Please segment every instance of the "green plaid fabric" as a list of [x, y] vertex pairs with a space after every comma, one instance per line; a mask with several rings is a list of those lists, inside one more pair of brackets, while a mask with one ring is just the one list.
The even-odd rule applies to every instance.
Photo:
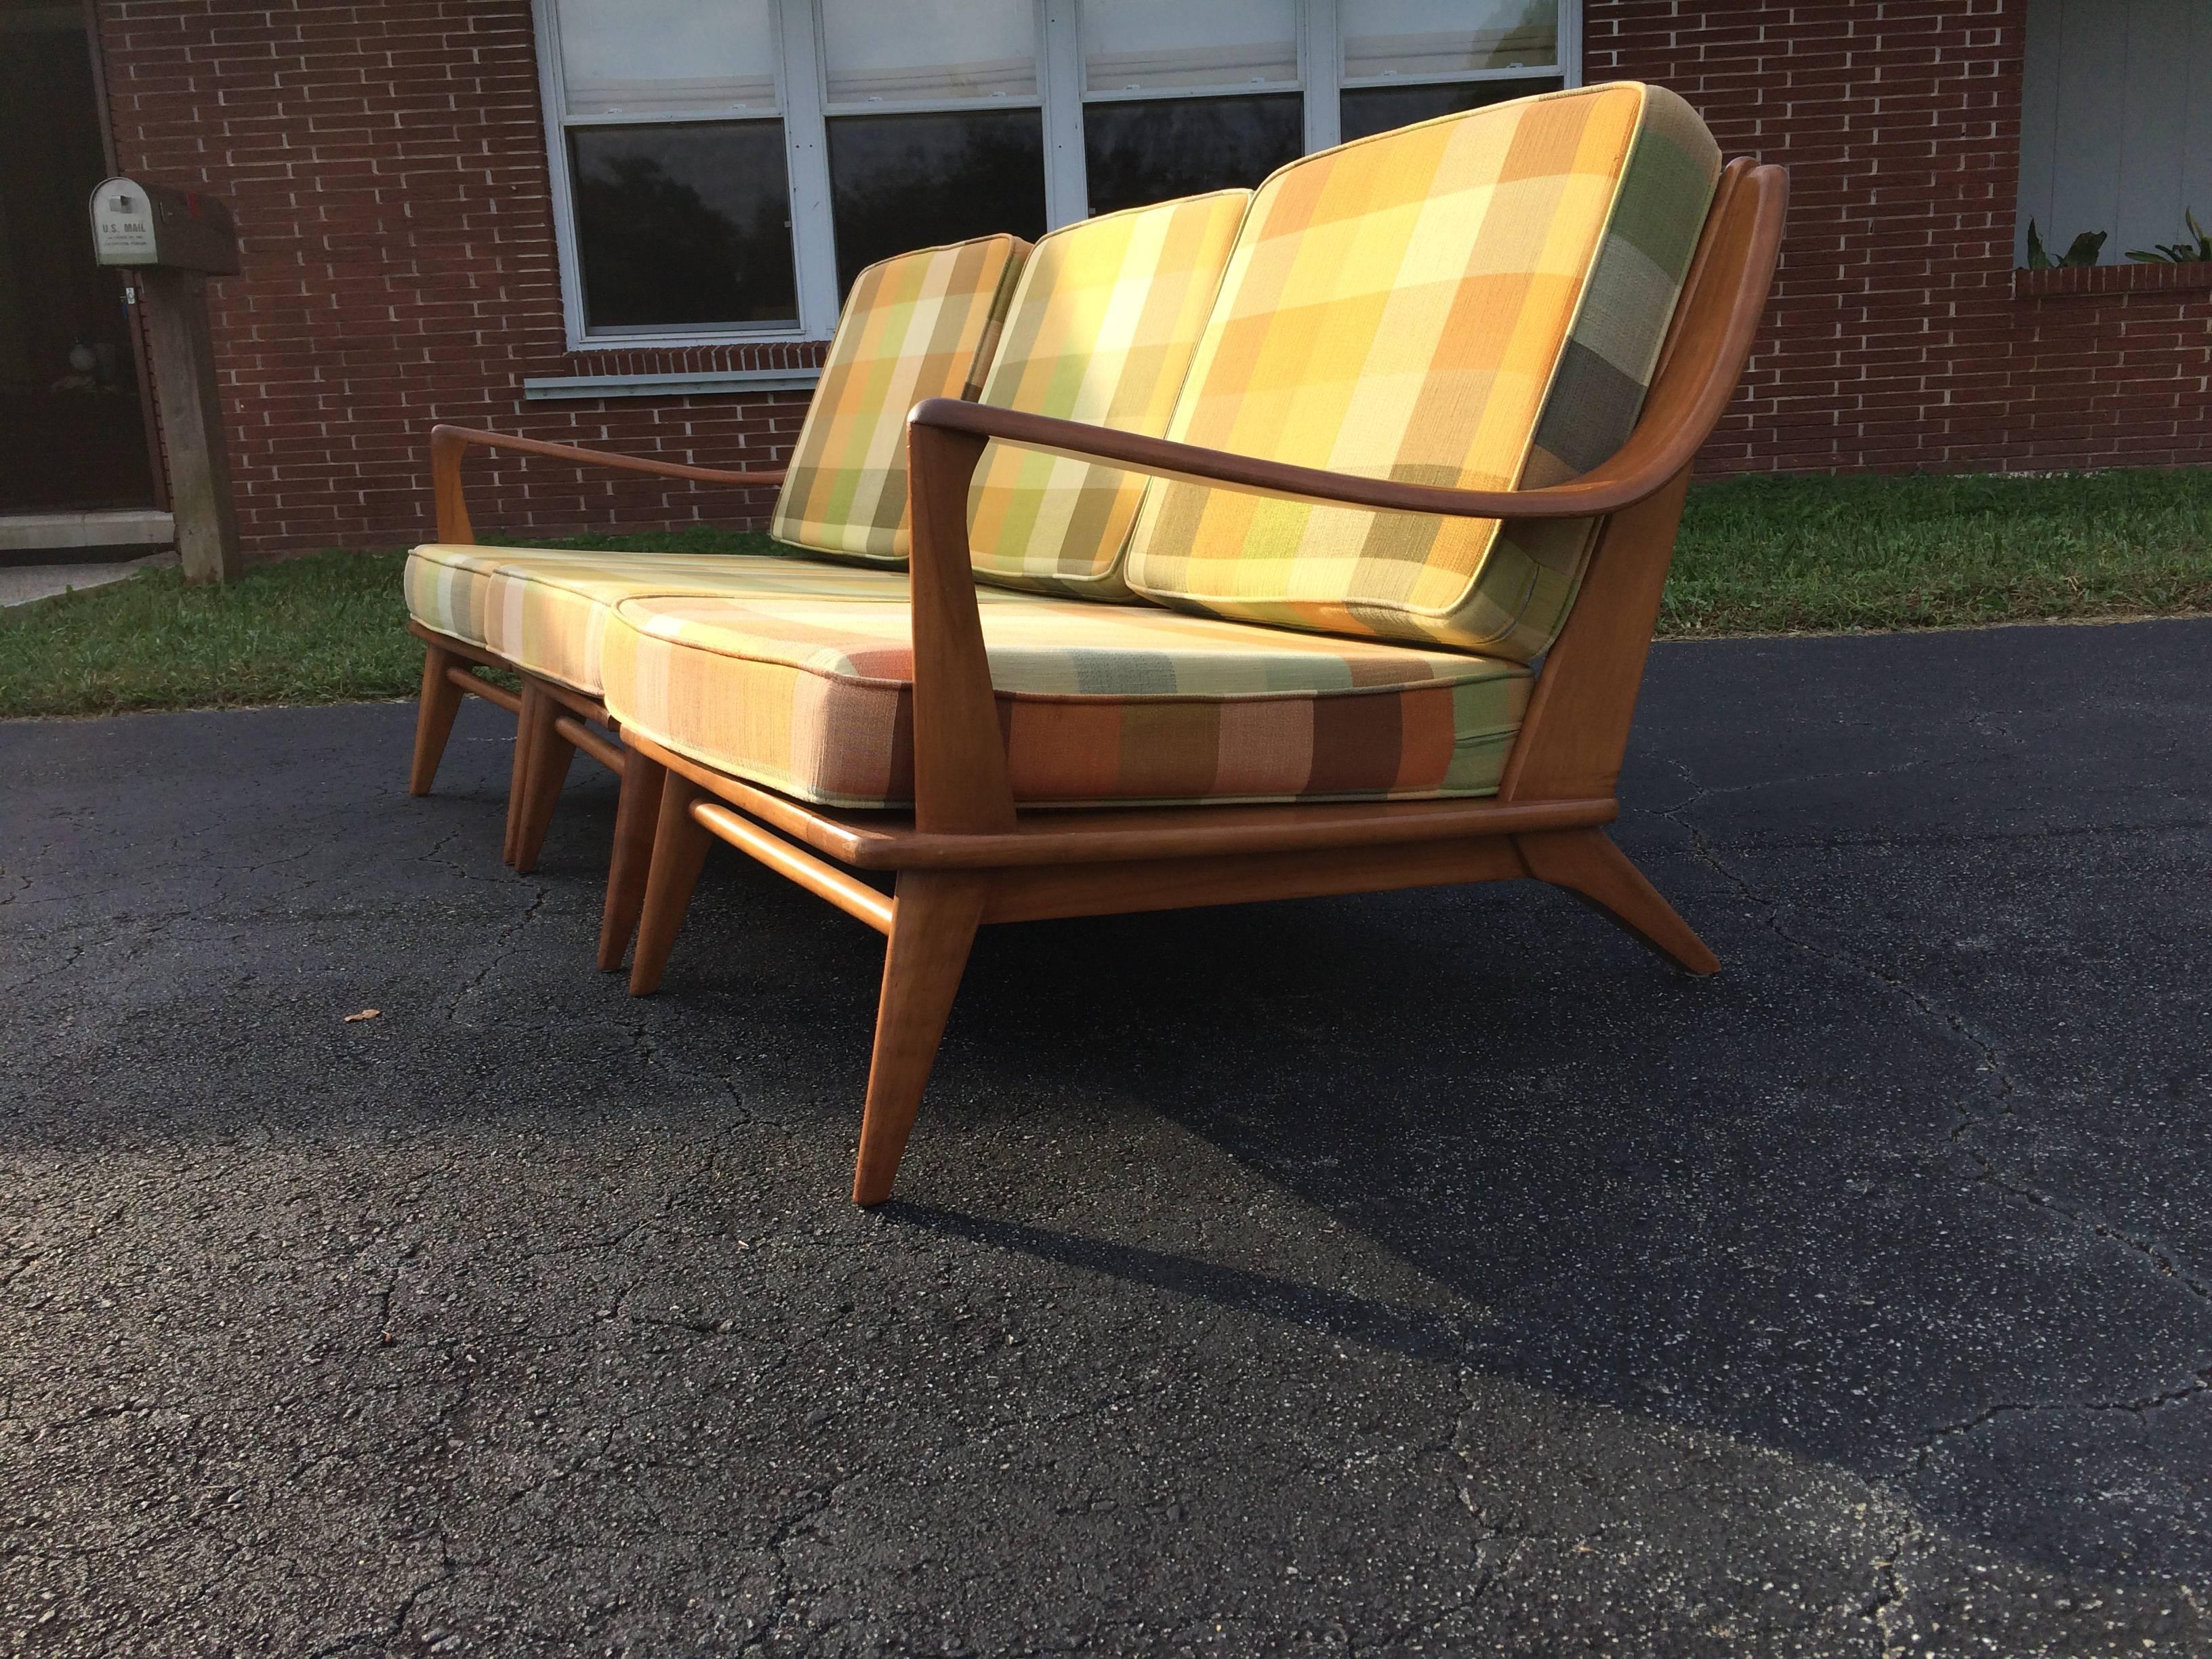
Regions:
[[[1024, 270], [981, 402], [1158, 437], [1164, 432], [1251, 192], [1234, 189], [1107, 215], [1057, 230], [1040, 240]], [[971, 556], [979, 580], [1007, 586], [1103, 599], [1127, 598], [1121, 562], [1146, 480], [1112, 468], [994, 441], [986, 449], [971, 486], [969, 511]]]
[[769, 524], [775, 538], [807, 550], [875, 562], [904, 563], [910, 539], [904, 419], [914, 404], [930, 397], [972, 397], [981, 384], [1029, 245], [1012, 235], [1000, 234], [899, 256], [867, 268], [854, 283]]

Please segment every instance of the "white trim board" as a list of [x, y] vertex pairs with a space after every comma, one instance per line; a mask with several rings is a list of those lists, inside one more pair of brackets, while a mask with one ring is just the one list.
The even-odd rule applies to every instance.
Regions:
[[704, 371], [689, 373], [614, 374], [526, 378], [522, 384], [526, 401], [550, 401], [598, 398], [811, 392], [819, 381], [819, 368], [768, 370]]

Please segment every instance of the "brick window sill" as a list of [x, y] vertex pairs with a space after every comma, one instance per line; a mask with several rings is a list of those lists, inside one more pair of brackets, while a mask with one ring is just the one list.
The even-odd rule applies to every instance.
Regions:
[[2118, 294], [2160, 294], [2212, 290], [2212, 263], [2183, 264], [2131, 264], [2045, 270], [2015, 269], [2013, 273], [2013, 294], [2016, 299], [2100, 296]]
[[532, 401], [805, 392], [816, 385], [829, 343], [823, 341], [774, 341], [678, 346], [599, 347], [564, 354], [556, 365], [562, 373], [523, 380], [524, 396]]

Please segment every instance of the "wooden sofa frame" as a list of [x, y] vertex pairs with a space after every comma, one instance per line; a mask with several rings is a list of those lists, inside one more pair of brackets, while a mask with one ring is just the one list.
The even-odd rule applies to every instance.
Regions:
[[[518, 717], [502, 858], [520, 873], [534, 867], [570, 765], [579, 750], [621, 775], [628, 761], [616, 726], [600, 699], [538, 675], [481, 645], [447, 635], [410, 618], [407, 627], [426, 645], [409, 788], [415, 797], [429, 793], [464, 695], [480, 696]], [[784, 471], [744, 473], [618, 454], [439, 423], [431, 432], [432, 472], [438, 539], [447, 545], [474, 545], [475, 537], [464, 498], [461, 466], [471, 447], [482, 447], [736, 488], [777, 487], [784, 482]], [[618, 968], [642, 897], [644, 852], [634, 849], [632, 884], [617, 934], [600, 945], [601, 966]], [[617, 825], [617, 845], [624, 834], [649, 848], [654, 802], [641, 797], [633, 803], [645, 811], [641, 823]], [[519, 694], [483, 677], [481, 669], [504, 670], [520, 680]]]
[[[908, 419], [915, 801], [912, 814], [826, 810], [724, 775], [632, 732], [604, 939], [617, 927], [648, 802], [657, 819], [630, 984], [634, 994], [656, 989], [708, 849], [716, 839], [737, 848], [888, 936], [888, 944], [852, 1197], [864, 1206], [887, 1199], [979, 925], [1530, 877], [1571, 891], [1692, 973], [1713, 973], [1719, 961], [1602, 831], [1618, 814], [1617, 781], [1694, 456], [1733, 395], [1764, 310], [1779, 247], [1787, 192], [1784, 170], [1740, 160], [1724, 168], [1638, 425], [1612, 459], [1573, 481], [1529, 490], [1462, 490], [1332, 474], [955, 399], [919, 404]], [[970, 477], [992, 437], [1137, 471], [1297, 499], [1460, 517], [1605, 519], [1567, 625], [1543, 660], [1528, 712], [1493, 799], [1018, 811], [1011, 793], [969, 561], [965, 510]], [[892, 895], [862, 877], [870, 872], [895, 878]]]

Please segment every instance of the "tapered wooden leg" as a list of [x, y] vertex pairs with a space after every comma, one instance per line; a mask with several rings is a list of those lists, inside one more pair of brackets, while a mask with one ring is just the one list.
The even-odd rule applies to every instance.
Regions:
[[409, 787], [410, 794], [420, 797], [429, 793], [464, 694], [460, 687], [453, 683], [447, 670], [461, 663], [457, 656], [435, 646], [428, 644], [418, 702], [418, 714]]
[[897, 884], [853, 1189], [854, 1202], [866, 1206], [888, 1199], [977, 928], [988, 890], [987, 876], [910, 872], [902, 874]]
[[535, 866], [576, 750], [574, 744], [556, 730], [554, 723], [565, 709], [533, 682], [526, 682], [520, 723], [525, 763], [520, 795], [510, 794], [509, 816], [514, 825], [511, 863], [518, 872], [528, 873]]
[[625, 754], [598, 954], [598, 967], [604, 972], [620, 968], [639, 921], [651, 866], [659, 813], [668, 770], [632, 749]]
[[663, 780], [649, 867], [629, 987], [632, 995], [651, 994], [659, 983], [714, 836], [691, 817], [690, 805], [702, 796], [697, 786], [672, 771]]
[[501, 860], [511, 866], [515, 861], [518, 836], [528, 792], [531, 743], [534, 728], [531, 716], [534, 707], [528, 682], [525, 683], [514, 743]]
[[1601, 830], [1558, 831], [1516, 836], [1516, 844], [1533, 876], [1571, 891], [1691, 974], [1709, 975], [1717, 971], [1721, 962], [1627, 858]]

